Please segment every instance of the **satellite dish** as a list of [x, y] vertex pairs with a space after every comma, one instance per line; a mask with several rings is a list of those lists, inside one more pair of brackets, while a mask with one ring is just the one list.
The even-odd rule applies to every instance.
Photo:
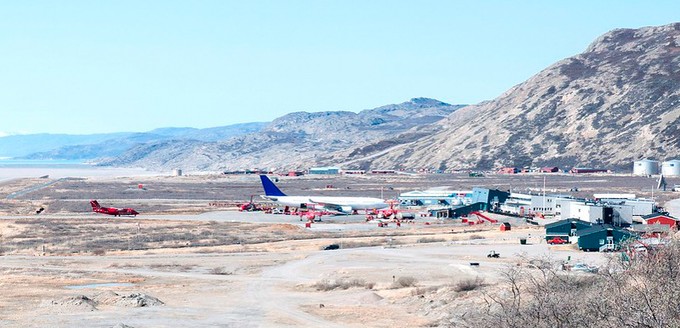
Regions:
[[667, 183], [666, 182], [663, 176], [663, 174], [661, 174], [659, 179], [658, 182], [657, 189], [661, 189], [665, 191]]

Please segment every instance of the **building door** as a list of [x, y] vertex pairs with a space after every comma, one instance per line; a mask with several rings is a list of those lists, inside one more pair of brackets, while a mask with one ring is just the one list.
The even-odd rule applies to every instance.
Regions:
[[614, 241], [613, 236], [607, 236], [606, 239], [606, 249], [609, 251], [614, 251]]
[[608, 207], [604, 207], [606, 208], [603, 208], [603, 223], [606, 224], [613, 224], [613, 208]]

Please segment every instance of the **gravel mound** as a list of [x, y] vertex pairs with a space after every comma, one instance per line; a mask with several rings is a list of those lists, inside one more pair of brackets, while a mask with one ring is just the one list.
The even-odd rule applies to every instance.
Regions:
[[96, 311], [97, 302], [88, 297], [84, 295], [78, 295], [76, 296], [66, 297], [60, 300], [53, 300], [48, 304], [51, 306], [56, 306], [70, 310], [89, 311]]
[[147, 307], [164, 305], [164, 303], [157, 298], [152, 296], [141, 293], [119, 294], [111, 291], [107, 291], [95, 295], [93, 298], [100, 304], [128, 307]]
[[[98, 293], [91, 297], [83, 295], [72, 296], [57, 300], [50, 301], [47, 306], [57, 307], [62, 310], [75, 311], [96, 311], [100, 305], [106, 305], [124, 307], [148, 307], [164, 305], [164, 302], [155, 297], [141, 293], [136, 293], [120, 294], [110, 291]], [[123, 328], [128, 326], [122, 325]]]
[[371, 293], [364, 296], [360, 298], [360, 304], [373, 304], [377, 303], [383, 299], [384, 298], [374, 292], [371, 292]]

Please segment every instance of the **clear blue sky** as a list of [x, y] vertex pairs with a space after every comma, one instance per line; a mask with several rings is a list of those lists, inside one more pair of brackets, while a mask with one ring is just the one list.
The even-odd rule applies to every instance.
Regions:
[[471, 104], [493, 98], [560, 59], [582, 52], [597, 36], [611, 29], [665, 24], [680, 21], [680, 2], [676, 1], [339, 1], [87, 1], [4, 1], [0, 5], [0, 133], [64, 133], [79, 134], [126, 131], [147, 131], [158, 127], [187, 126], [201, 128], [257, 121], [268, 121], [292, 111], [359, 110], [405, 101], [413, 97], [429, 97], [456, 104]]

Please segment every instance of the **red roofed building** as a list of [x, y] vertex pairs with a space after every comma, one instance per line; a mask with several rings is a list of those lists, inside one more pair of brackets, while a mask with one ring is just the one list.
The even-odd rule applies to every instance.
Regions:
[[666, 213], [654, 213], [652, 214], [646, 215], [642, 217], [645, 224], [660, 224], [669, 226], [672, 228], [677, 228], [678, 219], [671, 216]]
[[517, 168], [513, 167], [505, 167], [500, 169], [499, 169], [498, 173], [503, 174], [515, 174], [519, 172], [519, 171]]

